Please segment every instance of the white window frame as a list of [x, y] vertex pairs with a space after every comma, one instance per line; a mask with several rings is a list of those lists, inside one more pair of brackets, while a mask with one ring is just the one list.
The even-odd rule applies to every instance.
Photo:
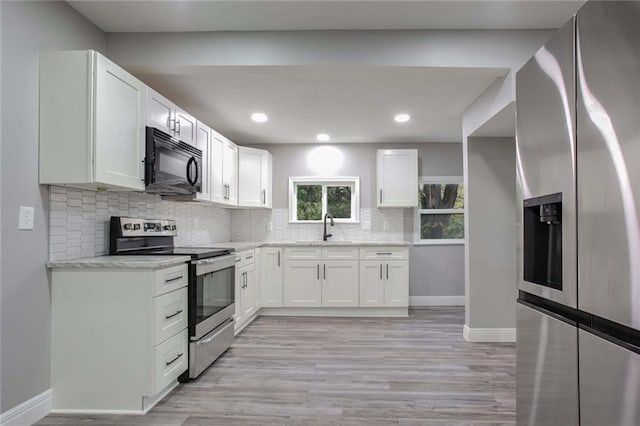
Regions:
[[328, 177], [305, 176], [301, 177], [289, 177], [289, 223], [310, 224], [323, 223], [323, 219], [319, 220], [297, 220], [297, 196], [296, 187], [298, 184], [309, 185], [322, 185], [322, 219], [327, 212], [327, 186], [348, 186], [352, 187], [351, 207], [351, 218], [347, 219], [343, 218], [334, 218], [335, 223], [351, 223], [355, 224], [360, 223], [360, 177]]
[[[466, 204], [465, 207], [461, 209], [424, 209], [416, 208], [414, 218], [414, 245], [451, 245], [464, 244], [466, 239], [421, 239], [421, 214], [461, 214], [466, 215]], [[464, 188], [464, 180], [463, 176], [419, 176], [417, 191], [424, 184], [462, 184]]]

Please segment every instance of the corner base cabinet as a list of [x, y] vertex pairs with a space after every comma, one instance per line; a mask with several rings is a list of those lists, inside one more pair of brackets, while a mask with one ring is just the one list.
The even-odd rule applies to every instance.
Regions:
[[146, 106], [146, 86], [139, 80], [97, 52], [90, 51], [61, 51], [43, 52], [40, 56], [40, 100], [39, 123], [40, 130], [39, 183], [61, 185], [94, 190], [126, 190], [141, 191], [145, 189], [144, 173]]
[[183, 263], [161, 269], [79, 268], [52, 269], [51, 387], [53, 395], [52, 412], [99, 412], [144, 413], [166, 392], [177, 385], [177, 378], [188, 368], [188, 348], [187, 265]]

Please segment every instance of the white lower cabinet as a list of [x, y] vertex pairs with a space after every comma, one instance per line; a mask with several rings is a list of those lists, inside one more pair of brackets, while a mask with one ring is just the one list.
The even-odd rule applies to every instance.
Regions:
[[322, 304], [322, 283], [320, 273], [320, 260], [293, 260], [286, 262], [284, 272], [284, 306], [289, 307], [320, 307]]
[[260, 275], [260, 299], [263, 307], [274, 307], [278, 308], [283, 306], [283, 248], [278, 248], [266, 247], [262, 249], [262, 265]]
[[52, 412], [74, 411], [85, 412], [121, 412], [142, 413], [156, 401], [159, 394], [177, 383], [177, 379], [187, 368], [188, 361], [187, 298], [187, 264], [181, 264], [159, 269], [123, 268], [53, 268], [51, 275], [51, 365]]
[[248, 250], [242, 252], [236, 253], [235, 300], [235, 329], [236, 333], [240, 331], [254, 319], [258, 309], [257, 297], [258, 293], [255, 264], [255, 250]]
[[334, 260], [324, 260], [322, 267], [323, 271], [322, 288], [322, 307], [355, 307], [359, 306], [359, 298], [358, 261]]
[[359, 298], [360, 306], [365, 307], [383, 307], [385, 304], [385, 294], [383, 270], [384, 267], [382, 262], [378, 261], [360, 261], [360, 273]]
[[365, 307], [408, 307], [408, 260], [392, 260], [384, 261], [366, 260], [360, 262], [360, 285], [359, 294], [360, 306]]

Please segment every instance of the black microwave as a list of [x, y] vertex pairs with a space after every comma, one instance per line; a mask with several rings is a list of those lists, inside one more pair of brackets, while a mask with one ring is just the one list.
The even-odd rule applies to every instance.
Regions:
[[192, 194], [201, 191], [202, 169], [202, 151], [188, 144], [183, 142], [168, 134], [152, 127], [146, 127], [145, 187], [145, 191], [150, 193], [165, 194]]

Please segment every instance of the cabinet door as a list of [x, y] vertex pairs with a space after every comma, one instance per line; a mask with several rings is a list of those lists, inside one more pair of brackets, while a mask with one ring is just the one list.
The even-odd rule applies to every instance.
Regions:
[[267, 307], [283, 307], [283, 269], [282, 265], [283, 259], [283, 249], [277, 248], [271, 248], [267, 247], [262, 249], [262, 266], [260, 275], [261, 285], [261, 292], [260, 297], [262, 301], [262, 306]]
[[261, 158], [262, 165], [261, 166], [262, 178], [261, 176], [262, 190], [262, 206], [266, 208], [272, 208], [272, 178], [273, 161], [272, 156], [268, 151], [264, 151]]
[[262, 150], [252, 149], [253, 148], [238, 147], [238, 205], [249, 207], [261, 207], [263, 204], [263, 188], [261, 180], [262, 176]]
[[255, 251], [255, 263], [254, 261], [255, 269], [254, 274], [253, 274], [255, 286], [255, 311], [259, 310], [262, 306], [262, 299], [261, 295], [262, 289], [262, 283], [263, 279], [262, 274], [262, 248], [256, 248]]
[[255, 312], [256, 306], [256, 295], [255, 274], [254, 263], [245, 267], [243, 272], [244, 276], [244, 287], [242, 293], [241, 299], [242, 311], [242, 317], [247, 318], [251, 316]]
[[225, 197], [226, 198], [225, 203], [232, 205], [237, 205], [238, 201], [237, 194], [237, 173], [238, 151], [238, 146], [229, 141], [225, 141], [223, 148], [223, 182], [226, 186]]
[[96, 54], [95, 120], [95, 180], [100, 183], [141, 191], [145, 189], [144, 178], [146, 103], [146, 85], [121, 68], [101, 55]]
[[197, 148], [202, 151], [202, 170], [200, 170], [202, 182], [201, 191], [196, 194], [196, 199], [204, 201], [210, 201], [210, 188], [211, 184], [210, 179], [210, 169], [211, 133], [209, 127], [200, 122], [197, 122], [196, 136]]
[[385, 303], [384, 280], [383, 270], [384, 268], [383, 262], [375, 261], [360, 261], [359, 282], [359, 298], [361, 307], [383, 307]]
[[235, 281], [235, 316], [236, 324], [240, 323], [243, 319], [242, 311], [243, 309], [242, 302], [244, 290], [244, 276], [245, 268], [236, 268]]
[[147, 126], [154, 127], [171, 135], [173, 135], [174, 130], [175, 110], [175, 106], [171, 101], [164, 97], [154, 90], [147, 87], [146, 94], [146, 108], [147, 106], [146, 120]]
[[377, 207], [418, 207], [418, 157], [417, 150], [408, 149], [406, 150], [377, 150]]
[[339, 260], [337, 261], [325, 261], [322, 266], [322, 307], [357, 307], [359, 303], [358, 261], [349, 261]]
[[225, 189], [223, 179], [223, 161], [224, 145], [225, 143], [224, 138], [212, 130], [211, 133], [211, 141], [210, 164], [209, 170], [210, 172], [210, 187], [209, 192], [211, 201], [219, 203], [225, 203]]
[[321, 260], [316, 261], [288, 261], [285, 266], [284, 271], [284, 306], [289, 307], [321, 307], [321, 295], [322, 291], [320, 270], [321, 266]]
[[179, 108], [176, 108], [175, 121], [175, 136], [180, 140], [193, 146], [197, 146], [197, 120], [192, 116]]
[[408, 291], [409, 279], [408, 262], [403, 260], [401, 261], [385, 261], [383, 273], [385, 278], [385, 306], [390, 307], [408, 307]]

